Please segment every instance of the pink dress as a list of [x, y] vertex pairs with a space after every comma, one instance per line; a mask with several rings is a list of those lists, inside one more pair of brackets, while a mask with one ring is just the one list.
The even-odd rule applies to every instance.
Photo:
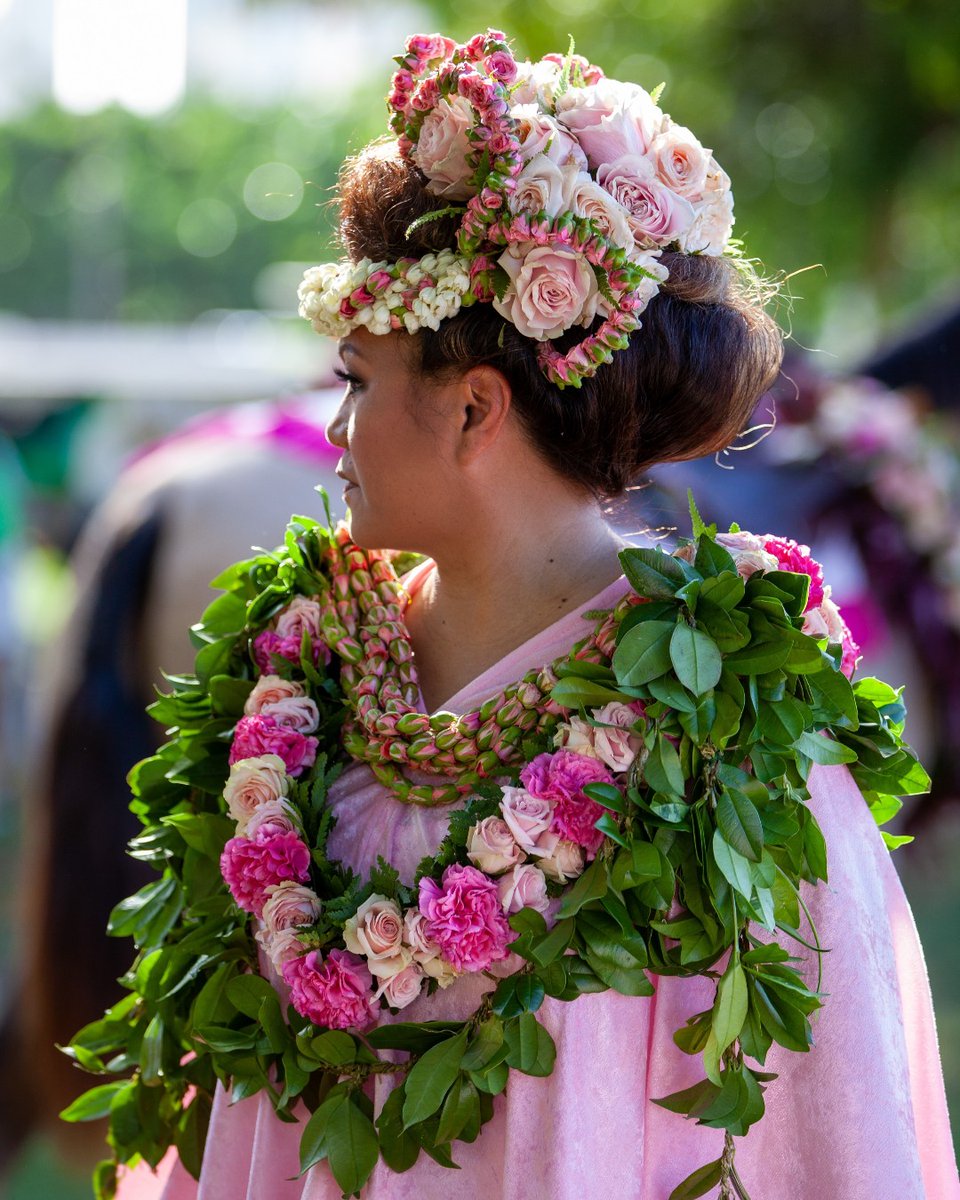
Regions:
[[[928, 981], [911, 913], [875, 823], [845, 767], [817, 767], [810, 781], [812, 804], [829, 845], [830, 882], [806, 894], [825, 947], [823, 991], [831, 994], [814, 1021], [815, 1046], [806, 1056], [771, 1049], [766, 1069], [782, 1072], [766, 1092], [767, 1115], [737, 1146], [737, 1170], [755, 1200], [960, 1200]], [[547, 998], [539, 1014], [558, 1045], [557, 1066], [547, 1079], [514, 1074], [477, 1142], [453, 1148], [460, 1172], [444, 1169], [422, 1154], [414, 1169], [398, 1176], [380, 1162], [362, 1193], [365, 1200], [446, 1200], [453, 1193], [477, 1200], [663, 1200], [688, 1173], [722, 1153], [723, 1131], [702, 1128], [650, 1102], [700, 1079], [700, 1060], [683, 1055], [672, 1042], [673, 1031], [712, 1002], [710, 983], [662, 978], [651, 998], [628, 998], [612, 992], [584, 996], [569, 1004]], [[300, 1126], [278, 1122], [267, 1099], [256, 1096], [231, 1106], [223, 1090], [217, 1092], [199, 1185], [169, 1154], [155, 1175], [142, 1167], [125, 1176], [120, 1200], [339, 1200], [341, 1192], [323, 1162], [297, 1181]], [[329, 845], [332, 856], [365, 873], [382, 853], [409, 883], [420, 857], [435, 850], [446, 828], [445, 812], [400, 804], [359, 764], [350, 765], [331, 792], [338, 821]], [[465, 712], [529, 669], [556, 659], [588, 630], [579, 613], [567, 614], [447, 700], [443, 709]], [[475, 1009], [483, 981], [466, 979], [405, 1009], [397, 1020], [465, 1018]], [[593, 598], [584, 610], [611, 607], [627, 588], [622, 578]]]

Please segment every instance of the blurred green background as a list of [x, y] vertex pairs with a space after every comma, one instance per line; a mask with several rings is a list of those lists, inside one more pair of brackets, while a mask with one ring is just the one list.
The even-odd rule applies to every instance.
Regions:
[[[323, 260], [330, 241], [329, 191], [344, 153], [385, 129], [383, 94], [404, 33], [435, 28], [461, 39], [477, 31], [477, 7], [466, 2], [329, 4], [276, 0], [166, 0], [151, 7], [133, 0], [0, 0], [0, 332], [62, 328], [61, 321], [201, 331], [253, 312], [307, 346], [312, 335], [295, 321], [295, 287], [304, 264]], [[960, 31], [955, 6], [940, 0], [540, 0], [488, 0], [482, 20], [507, 30], [519, 51], [535, 58], [569, 44], [617, 77], [665, 87], [662, 106], [709, 145], [734, 181], [738, 234], [769, 272], [789, 275], [779, 315], [799, 346], [819, 352], [831, 370], [850, 367], [914, 319], [957, 296], [960, 255]], [[80, 515], [109, 484], [119, 453], [78, 463], [77, 426], [123, 399], [127, 442], [160, 432], [211, 400], [199, 381], [191, 401], [161, 412], [148, 406], [126, 379], [116, 395], [94, 394], [80, 377], [72, 395], [25, 372], [12, 381], [0, 360], [0, 415], [16, 444], [20, 464], [1, 490], [0, 541], [18, 531], [17, 593], [21, 610], [46, 606], [46, 628], [62, 620], [70, 590], [62, 555]], [[960, 973], [956, 952], [960, 831], [950, 815], [924, 845], [897, 853], [930, 959], [952, 1109], [960, 1111]], [[89, 1195], [83, 1177], [63, 1166], [46, 1142], [36, 1142], [8, 1183], [9, 1200]], [[0, 912], [9, 913], [19, 832], [13, 772], [5, 772], [0, 797]], [[124, 68], [110, 83], [112, 35], [129, 39]], [[297, 381], [297, 369], [275, 363], [276, 386]], [[311, 341], [304, 353], [322, 367], [325, 351]]]

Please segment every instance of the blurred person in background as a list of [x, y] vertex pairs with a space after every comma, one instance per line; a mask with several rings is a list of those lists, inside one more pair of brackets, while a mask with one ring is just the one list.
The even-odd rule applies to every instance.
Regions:
[[[145, 712], [165, 674], [189, 673], [194, 663], [188, 628], [213, 597], [209, 584], [221, 568], [259, 546], [271, 546], [290, 515], [317, 506], [316, 486], [325, 487], [337, 509], [336, 452], [323, 433], [339, 393], [321, 390], [274, 401], [242, 405], [203, 416], [137, 455], [86, 521], [71, 559], [77, 590], [73, 611], [47, 657], [39, 717], [32, 735], [39, 769], [26, 782], [23, 857], [15, 873], [20, 880], [22, 929], [0, 1029], [0, 1058], [17, 1086], [0, 1089], [0, 1176], [33, 1130], [54, 1130], [66, 1151], [86, 1161], [93, 1152], [89, 1129], [64, 1126], [55, 1116], [83, 1088], [83, 1079], [55, 1047], [113, 1000], [118, 978], [129, 966], [126, 942], [103, 937], [116, 897], [138, 890], [150, 873], [123, 851], [140, 826], [129, 810], [129, 767], [156, 749], [164, 732]], [[0, 618], [8, 619], [10, 609], [0, 605]]]

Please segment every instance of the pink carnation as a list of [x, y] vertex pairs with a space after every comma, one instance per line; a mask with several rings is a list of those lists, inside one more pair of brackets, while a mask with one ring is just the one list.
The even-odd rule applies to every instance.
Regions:
[[296, 777], [315, 762], [318, 743], [316, 737], [306, 736], [296, 730], [280, 725], [269, 715], [258, 714], [241, 718], [236, 726], [229, 756], [230, 763], [267, 754], [275, 754], [282, 760], [288, 774]]
[[810, 576], [810, 585], [808, 599], [805, 611], [819, 608], [824, 598], [824, 589], [822, 568], [820, 564], [810, 557], [810, 548], [790, 539], [768, 536], [764, 541], [764, 549], [777, 558], [781, 570], [804, 574]]
[[584, 848], [592, 859], [603, 842], [603, 834], [595, 828], [596, 822], [606, 810], [583, 793], [583, 787], [594, 782], [614, 783], [613, 777], [607, 767], [596, 758], [561, 749], [554, 754], [546, 753], [539, 755], [523, 768], [520, 775], [521, 781], [531, 795], [554, 801], [555, 807], [551, 829], [562, 839], [572, 841]]
[[221, 874], [238, 906], [244, 910], [260, 916], [267, 898], [267, 889], [288, 880], [303, 882], [309, 877], [310, 854], [307, 847], [296, 833], [286, 832], [271, 835], [265, 828], [254, 839], [235, 837], [227, 842], [220, 859]]
[[[297, 634], [282, 636], [272, 629], [262, 630], [254, 639], [252, 646], [252, 656], [261, 673], [270, 674], [275, 670], [274, 656], [282, 658], [296, 665], [300, 664], [301, 652], [301, 635]], [[314, 665], [330, 663], [330, 651], [324, 642], [318, 638], [313, 638], [311, 643]]]
[[283, 964], [283, 976], [291, 990], [291, 1003], [300, 1014], [320, 1026], [332, 1029], [367, 1028], [377, 1018], [372, 992], [372, 977], [363, 960], [349, 952], [332, 949], [325, 960], [317, 950]]
[[429, 877], [421, 879], [419, 887], [419, 908], [425, 919], [425, 934], [439, 945], [444, 958], [458, 970], [477, 972], [508, 956], [507, 945], [513, 936], [503, 912], [496, 883], [474, 867], [455, 864], [445, 868], [441, 886]]

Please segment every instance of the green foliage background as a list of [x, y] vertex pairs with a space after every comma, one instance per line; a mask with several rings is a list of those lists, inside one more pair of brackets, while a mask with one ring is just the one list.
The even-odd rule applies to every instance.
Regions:
[[[435, 0], [422, 24], [465, 38], [481, 20], [507, 28], [520, 51], [536, 57], [575, 38], [578, 49], [614, 75], [652, 87], [665, 80], [664, 107], [711, 146], [734, 181], [739, 235], [771, 271], [807, 271], [788, 285], [799, 302], [785, 319], [803, 342], [816, 342], [824, 320], [877, 309], [887, 327], [895, 327], [947, 290], [960, 257], [960, 227], [952, 213], [960, 187], [960, 34], [952, 6], [939, 0], [548, 0], [489, 0], [482, 15], [463, 0]], [[264, 300], [255, 283], [264, 265], [276, 260], [317, 261], [325, 254], [331, 227], [324, 207], [342, 152], [385, 129], [383, 96], [391, 64], [370, 61], [371, 83], [322, 112], [304, 107], [241, 113], [193, 93], [178, 110], [149, 121], [116, 109], [76, 117], [46, 105], [0, 128], [0, 309], [40, 316], [187, 321], [209, 308], [258, 307]], [[244, 206], [243, 187], [249, 172], [264, 162], [286, 162], [306, 180], [303, 202], [284, 220], [261, 221]], [[186, 252], [176, 232], [187, 206], [214, 199], [236, 219], [236, 236], [220, 253], [201, 258]], [[317, 5], [317, 21], [336, 21], [336, 11]]]

